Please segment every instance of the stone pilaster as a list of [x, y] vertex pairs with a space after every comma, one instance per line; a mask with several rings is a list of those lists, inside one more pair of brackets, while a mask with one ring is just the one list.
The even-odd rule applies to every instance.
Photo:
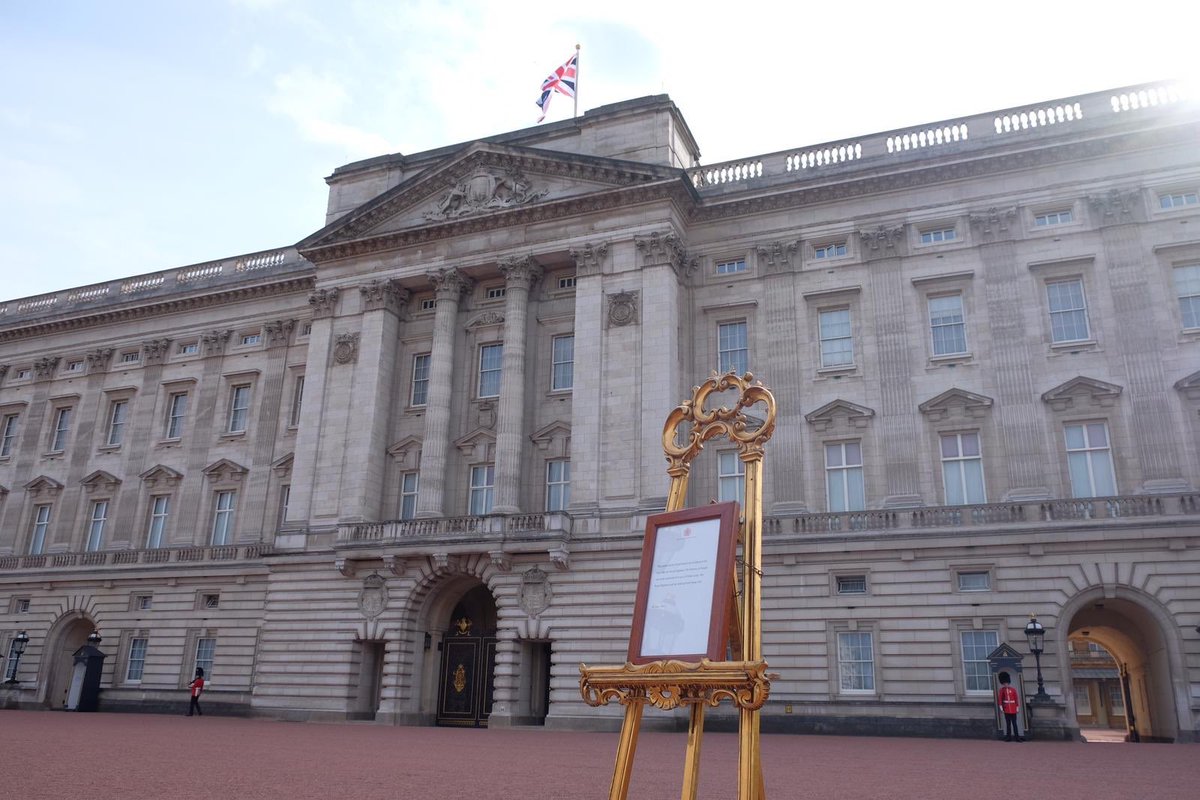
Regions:
[[602, 321], [603, 315], [602, 264], [610, 248], [606, 242], [598, 248], [589, 246], [571, 252], [576, 261], [576, 276], [574, 320], [574, 378], [571, 405], [572, 409], [571, 448], [573, 453], [583, 454], [571, 462], [571, 512], [578, 515], [596, 513], [600, 500], [599, 467], [600, 439], [598, 422], [601, 418], [602, 345], [605, 333]]
[[520, 513], [520, 492], [525, 436], [525, 410], [527, 313], [531, 289], [541, 277], [542, 271], [532, 257], [510, 259], [500, 264], [500, 268], [506, 279], [503, 365], [502, 384], [497, 423], [495, 512], [500, 513]]
[[458, 310], [461, 297], [471, 285], [471, 280], [455, 269], [447, 269], [429, 275], [435, 287], [437, 301], [430, 364], [430, 380], [423, 441], [417, 516], [424, 518], [445, 516], [444, 501], [447, 459], [450, 443], [449, 432], [450, 410], [453, 388], [453, 376], [452, 363], [454, 358]]

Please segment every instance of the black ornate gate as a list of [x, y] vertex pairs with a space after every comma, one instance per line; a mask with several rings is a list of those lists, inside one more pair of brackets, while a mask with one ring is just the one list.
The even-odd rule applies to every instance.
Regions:
[[485, 633], [481, 635], [473, 630], [476, 623], [464, 616], [454, 620], [442, 643], [442, 662], [436, 723], [442, 726], [485, 727], [491, 710], [493, 693], [496, 637]]

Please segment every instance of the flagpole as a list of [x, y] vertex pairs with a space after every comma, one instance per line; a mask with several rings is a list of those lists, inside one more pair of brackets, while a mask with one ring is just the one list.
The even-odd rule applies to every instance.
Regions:
[[574, 101], [574, 106], [573, 117], [577, 118], [578, 114], [579, 73], [580, 68], [579, 64], [580, 46], [577, 42], [576, 49], [576, 67]]

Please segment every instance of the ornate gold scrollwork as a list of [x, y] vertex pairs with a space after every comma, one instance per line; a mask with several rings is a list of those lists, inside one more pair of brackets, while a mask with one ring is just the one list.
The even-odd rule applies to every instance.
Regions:
[[454, 673], [454, 678], [453, 685], [456, 692], [461, 694], [464, 690], [466, 685], [466, 676], [464, 664], [459, 664]]
[[[669, 463], [668, 474], [674, 477], [687, 474], [691, 462], [702, 449], [704, 442], [721, 435], [725, 435], [737, 446], [742, 461], [761, 460], [763, 456], [763, 445], [772, 436], [776, 421], [776, 407], [773, 395], [761, 382], [755, 382], [753, 374], [748, 372], [740, 377], [732, 371], [720, 375], [714, 372], [704, 383], [693, 388], [693, 396], [672, 411], [665, 422], [662, 441], [664, 452]], [[703, 406], [710, 393], [736, 390], [739, 394], [733, 408], [723, 406], [710, 410]], [[766, 407], [765, 421], [751, 431], [746, 410], [760, 403]], [[680, 426], [690, 422], [686, 443], [679, 444], [678, 439]]]
[[590, 667], [580, 664], [580, 687], [583, 698], [588, 705], [598, 707], [615, 701], [625, 706], [633, 702], [647, 702], [663, 710], [670, 710], [683, 705], [702, 704], [715, 707], [723, 700], [729, 699], [737, 707], [752, 710], [760, 709], [769, 696], [770, 678], [766, 672], [766, 662], [712, 662], [705, 659], [697, 663], [672, 660], [651, 662], [643, 665], [626, 664], [619, 667]]

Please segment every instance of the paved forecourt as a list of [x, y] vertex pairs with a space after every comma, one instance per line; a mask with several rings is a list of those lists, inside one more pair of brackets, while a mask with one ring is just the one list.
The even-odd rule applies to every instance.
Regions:
[[[0, 753], [4, 753], [4, 796], [29, 800], [83, 796], [98, 800], [272, 798], [295, 800], [336, 797], [443, 800], [477, 797], [524, 797], [544, 800], [606, 797], [618, 739], [615, 733], [562, 732], [537, 729], [475, 730], [281, 722], [240, 718], [0, 711]], [[1195, 745], [1148, 745], [1060, 743], [771, 735], [761, 740], [769, 798], [827, 798], [875, 800], [894, 798], [1101, 800], [1140, 797], [1193, 800], [1200, 782], [1200, 752]], [[640, 800], [679, 797], [686, 734], [646, 733], [640, 738], [630, 795]], [[736, 735], [710, 733], [704, 740], [700, 798], [725, 800], [736, 795]]]

